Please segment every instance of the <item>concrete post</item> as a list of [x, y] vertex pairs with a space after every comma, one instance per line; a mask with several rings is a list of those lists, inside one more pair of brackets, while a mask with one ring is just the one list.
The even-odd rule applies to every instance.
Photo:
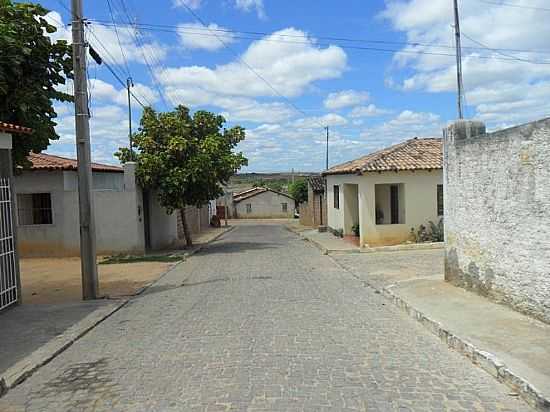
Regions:
[[124, 163], [123, 167], [124, 173], [124, 191], [136, 191], [136, 176], [135, 178], [136, 163], [134, 162], [126, 162], [128, 163]]

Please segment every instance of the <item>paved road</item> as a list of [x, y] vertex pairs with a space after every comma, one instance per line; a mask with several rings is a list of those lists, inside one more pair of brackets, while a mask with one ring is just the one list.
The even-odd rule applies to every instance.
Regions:
[[0, 410], [53, 411], [317, 411], [531, 411], [520, 399], [508, 395], [507, 388], [457, 354], [451, 351], [415, 322], [402, 314], [389, 303], [346, 272], [331, 259], [280, 226], [247, 225], [239, 227], [167, 275], [144, 295], [135, 299], [6, 396], [0, 400]]

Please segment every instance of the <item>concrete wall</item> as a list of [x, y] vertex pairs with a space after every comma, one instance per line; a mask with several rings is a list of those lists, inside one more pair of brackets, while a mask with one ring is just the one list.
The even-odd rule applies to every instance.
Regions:
[[[17, 194], [32, 193], [51, 193], [53, 224], [18, 226], [18, 240], [22, 256], [78, 256], [80, 251], [78, 195], [76, 171], [25, 171], [15, 178], [15, 188]], [[143, 204], [143, 197], [141, 189], [135, 185], [134, 164], [126, 164], [124, 173], [93, 173], [93, 206], [95, 213], [97, 248], [98, 254], [126, 253], [139, 254], [145, 252]], [[175, 216], [166, 214], [165, 210], [159, 205], [156, 196], [151, 196], [151, 245], [154, 250], [171, 246], [177, 238]]]
[[485, 135], [483, 124], [464, 122], [450, 126], [445, 135], [444, 153], [445, 171], [445, 227], [446, 249], [445, 278], [452, 283], [475, 291], [549, 323], [550, 321], [550, 118]]
[[[443, 183], [442, 170], [424, 171], [384, 172], [380, 173], [372, 172], [361, 175], [327, 175], [327, 192], [328, 226], [334, 230], [345, 230], [346, 215], [344, 184], [354, 184], [358, 185], [359, 198], [358, 203], [360, 231], [360, 244], [372, 246], [399, 244], [409, 240], [411, 228], [417, 229], [421, 225], [431, 221], [435, 223], [439, 221], [437, 213], [437, 185]], [[383, 224], [377, 225], [375, 217], [376, 205], [375, 186], [381, 184], [403, 184], [400, 201], [404, 205], [403, 218], [404, 224]], [[340, 185], [340, 209], [334, 209], [334, 185]], [[353, 212], [349, 208], [349, 213]], [[353, 219], [352, 214], [349, 219]]]
[[[291, 218], [294, 216], [295, 206], [295, 200], [280, 193], [269, 191], [264, 192], [234, 204], [235, 217], [240, 219], [255, 218]], [[252, 213], [247, 213], [246, 208], [246, 204], [252, 204]], [[287, 203], [287, 211], [286, 213], [282, 211], [281, 203]]]

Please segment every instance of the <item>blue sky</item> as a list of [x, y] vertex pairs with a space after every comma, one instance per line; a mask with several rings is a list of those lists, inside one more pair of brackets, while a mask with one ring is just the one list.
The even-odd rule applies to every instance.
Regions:
[[[157, 110], [166, 110], [177, 104], [224, 113], [230, 125], [240, 124], [247, 129], [247, 138], [239, 147], [249, 159], [248, 171], [318, 171], [324, 169], [324, 125], [330, 126], [330, 165], [336, 164], [415, 136], [440, 136], [442, 127], [455, 117], [456, 108], [451, 0], [349, 0], [345, 2], [268, 0], [159, 0], [155, 1], [109, 0], [118, 30], [112, 25], [108, 0], [85, 1], [86, 17], [92, 20], [87, 33], [90, 42], [124, 80], [130, 72], [135, 84], [134, 92], [143, 102], [152, 104]], [[510, 7], [480, 0], [463, 0], [461, 4], [462, 28], [468, 38], [464, 38], [464, 63], [467, 116], [485, 120], [489, 128], [500, 128], [547, 115], [546, 97], [550, 87], [550, 56], [544, 41], [550, 33], [546, 20], [550, 13], [535, 9], [544, 6], [544, 0], [515, 0], [514, 5], [533, 8]], [[127, 143], [127, 119], [124, 89], [105, 67], [91, 63], [89, 68], [92, 117], [91, 125], [93, 157], [97, 162], [116, 162], [111, 153]], [[74, 128], [70, 105], [56, 105], [60, 114], [58, 132], [63, 138], [48, 148], [49, 152], [74, 157]], [[68, 0], [42, 1], [49, 10], [52, 23], [60, 26], [58, 37], [69, 38]], [[133, 103], [134, 129], [138, 126], [141, 107]], [[207, 28], [197, 21], [196, 15], [207, 24]], [[538, 64], [522, 62], [515, 58], [533, 61]], [[116, 35], [125, 49], [122, 54]], [[128, 18], [138, 26], [128, 25]]]

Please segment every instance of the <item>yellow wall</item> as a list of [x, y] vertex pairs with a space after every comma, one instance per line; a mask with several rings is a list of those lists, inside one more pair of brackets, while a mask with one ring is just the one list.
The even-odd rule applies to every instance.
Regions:
[[[359, 188], [359, 216], [361, 231], [361, 245], [373, 246], [399, 244], [409, 240], [411, 228], [417, 229], [421, 224], [426, 225], [430, 220], [437, 224], [440, 217], [437, 216], [437, 185], [443, 183], [442, 170], [432, 170], [434, 171], [398, 172], [370, 172], [360, 176], [356, 175], [327, 175], [328, 209], [328, 226], [334, 229], [345, 229], [345, 199], [344, 184], [357, 184]], [[404, 205], [404, 224], [392, 224], [376, 225], [375, 216], [375, 188], [376, 184], [403, 184], [403, 189], [400, 193], [400, 200]], [[334, 185], [340, 185], [340, 209], [334, 209]]]

